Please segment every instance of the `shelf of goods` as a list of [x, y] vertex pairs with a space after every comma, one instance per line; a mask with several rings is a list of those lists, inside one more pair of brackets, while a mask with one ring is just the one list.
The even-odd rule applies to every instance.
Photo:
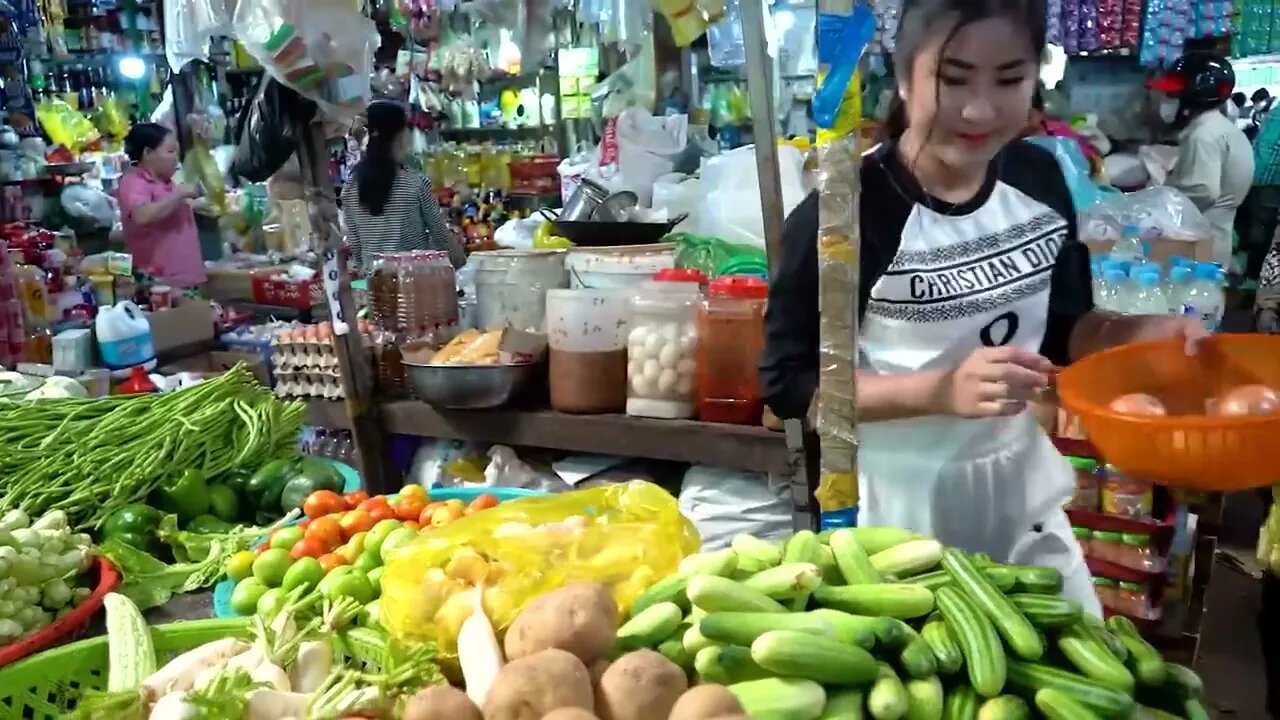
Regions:
[[[382, 403], [380, 415], [387, 433], [574, 452], [583, 452], [689, 463], [789, 477], [797, 527], [810, 527], [810, 500], [803, 449], [790, 447], [786, 434], [762, 427], [681, 420], [659, 420], [620, 415], [575, 415], [546, 410], [443, 410], [421, 402], [405, 400]], [[308, 401], [308, 423], [319, 427], [350, 428], [350, 420], [343, 402]]]
[[[1205, 598], [1211, 581], [1218, 544], [1218, 538], [1223, 506], [1223, 495], [1219, 493], [1191, 494], [1176, 491], [1174, 497], [1187, 511], [1197, 516], [1185, 588], [1181, 603], [1164, 603], [1164, 612], [1160, 620], [1146, 633], [1150, 640], [1169, 656], [1189, 665], [1197, 656], [1205, 607]], [[1064, 455], [1104, 462], [1096, 448], [1086, 440], [1077, 438], [1053, 436], [1054, 444]]]

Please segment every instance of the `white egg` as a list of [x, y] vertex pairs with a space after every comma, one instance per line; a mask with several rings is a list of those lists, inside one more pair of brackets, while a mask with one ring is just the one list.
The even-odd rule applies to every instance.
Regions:
[[644, 364], [643, 360], [639, 360], [633, 359], [628, 365], [627, 374], [629, 379], [639, 376], [643, 376], [644, 368]]
[[694, 359], [687, 357], [677, 363], [676, 370], [680, 375], [692, 378], [696, 370], [696, 363]]
[[687, 322], [682, 325], [680, 334], [684, 337], [696, 337], [698, 333], [697, 323], [693, 322]]
[[655, 359], [649, 359], [644, 362], [643, 371], [643, 375], [649, 382], [657, 382], [662, 372], [662, 368], [659, 362]]
[[694, 385], [694, 376], [690, 374], [688, 375], [680, 375], [676, 385], [676, 392], [683, 396], [687, 396], [692, 393]]
[[634, 395], [640, 397], [650, 397], [653, 393], [653, 383], [642, 374], [638, 374], [631, 378], [631, 389]]
[[685, 357], [692, 357], [697, 347], [698, 338], [695, 333], [694, 335], [685, 335], [680, 338], [679, 343], [680, 354]]
[[677, 323], [665, 323], [661, 329], [661, 334], [666, 341], [672, 342], [678, 341], [682, 333], [681, 325]]
[[657, 358], [659, 362], [664, 369], [675, 369], [681, 360], [681, 351], [678, 343], [666, 343], [662, 348]]
[[644, 346], [645, 348], [646, 357], [656, 357], [665, 343], [664, 337], [661, 332], [652, 332], [646, 335]]
[[628, 336], [628, 345], [632, 347], [643, 344], [648, 334], [648, 330], [647, 326], [640, 325], [632, 329]]
[[669, 394], [676, 389], [679, 379], [679, 377], [673, 369], [664, 369], [658, 380], [657, 387], [658, 391], [664, 395]]
[[631, 361], [642, 361], [648, 357], [647, 349], [644, 343], [631, 345], [628, 350], [628, 356]]

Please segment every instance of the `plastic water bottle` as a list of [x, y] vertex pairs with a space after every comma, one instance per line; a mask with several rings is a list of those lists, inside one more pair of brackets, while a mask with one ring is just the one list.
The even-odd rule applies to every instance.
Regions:
[[1096, 304], [1102, 309], [1113, 312], [1127, 312], [1128, 294], [1128, 279], [1126, 273], [1117, 267], [1109, 267], [1104, 273], [1103, 289]]
[[1157, 272], [1140, 272], [1134, 279], [1135, 283], [1135, 290], [1129, 312], [1136, 315], [1163, 315], [1168, 313], [1168, 303], [1160, 288], [1160, 277]]
[[1170, 314], [1182, 314], [1194, 272], [1192, 268], [1185, 265], [1181, 265], [1170, 268], [1165, 290], [1166, 298], [1168, 302]]
[[1225, 297], [1222, 287], [1222, 271], [1213, 263], [1200, 263], [1195, 268], [1194, 279], [1189, 286], [1183, 306], [1183, 313], [1198, 318], [1208, 331], [1213, 332], [1217, 330], [1225, 312]]
[[1122, 229], [1121, 236], [1115, 243], [1110, 254], [1113, 259], [1132, 262], [1144, 260], [1145, 254], [1140, 235], [1140, 227], [1135, 224], [1125, 224]]

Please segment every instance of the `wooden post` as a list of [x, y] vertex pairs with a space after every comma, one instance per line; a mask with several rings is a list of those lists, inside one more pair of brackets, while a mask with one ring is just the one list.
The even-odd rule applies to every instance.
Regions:
[[[823, 511], [840, 510], [857, 506], [856, 390], [858, 298], [860, 243], [858, 217], [860, 145], [860, 123], [851, 134], [829, 138], [819, 137], [819, 230], [818, 234], [820, 329], [819, 382], [815, 428], [820, 442], [819, 485], [816, 496]], [[853, 14], [855, 0], [818, 0], [819, 14], [846, 16]]]
[[385, 461], [386, 433], [374, 393], [376, 384], [369, 355], [355, 326], [356, 309], [347, 272], [347, 254], [343, 246], [334, 186], [328, 171], [328, 156], [322, 122], [317, 118], [297, 126], [298, 149], [297, 154], [304, 184], [311, 228], [311, 249], [325, 259], [321, 272], [326, 274], [325, 293], [334, 327], [333, 344], [339, 362], [340, 378], [362, 476], [371, 495], [398, 491], [400, 484]]

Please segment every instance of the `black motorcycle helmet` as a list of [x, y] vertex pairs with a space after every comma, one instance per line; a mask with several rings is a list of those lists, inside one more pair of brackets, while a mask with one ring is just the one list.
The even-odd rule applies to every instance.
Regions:
[[1232, 96], [1235, 85], [1235, 74], [1230, 63], [1225, 58], [1206, 52], [1194, 52], [1180, 57], [1165, 74], [1148, 81], [1147, 87], [1179, 100], [1179, 115], [1183, 116], [1191, 112], [1219, 107]]

